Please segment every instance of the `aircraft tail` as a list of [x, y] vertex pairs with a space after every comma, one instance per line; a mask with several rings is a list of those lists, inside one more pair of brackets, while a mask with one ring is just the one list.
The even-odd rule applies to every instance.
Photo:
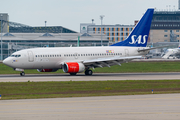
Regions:
[[148, 39], [150, 29], [151, 25], [151, 23], [153, 15], [154, 9], [148, 9], [141, 19], [135, 27], [131, 33], [127, 38], [127, 39], [121, 42], [116, 43], [110, 46], [123, 46], [138, 47], [146, 47]]

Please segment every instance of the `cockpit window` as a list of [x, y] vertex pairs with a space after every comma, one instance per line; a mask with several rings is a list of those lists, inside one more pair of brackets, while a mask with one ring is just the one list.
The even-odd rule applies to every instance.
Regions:
[[12, 55], [9, 57], [21, 57], [21, 55]]

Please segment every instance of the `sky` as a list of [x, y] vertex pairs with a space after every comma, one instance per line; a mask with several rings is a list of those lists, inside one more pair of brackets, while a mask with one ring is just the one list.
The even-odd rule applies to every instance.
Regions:
[[148, 8], [156, 8], [157, 11], [162, 10], [178, 10], [178, 0], [1, 0], [0, 13], [8, 13], [9, 17], [9, 21], [14, 22], [25, 24], [31, 26], [45, 26], [45, 21], [47, 21], [46, 26], [62, 26], [69, 29], [79, 32], [80, 30], [80, 23], [92, 23], [92, 19], [94, 19], [94, 23], [97, 25], [101, 24], [100, 15], [104, 15], [103, 24], [108, 25], [122, 24], [125, 25], [134, 25], [134, 20], [139, 20]]

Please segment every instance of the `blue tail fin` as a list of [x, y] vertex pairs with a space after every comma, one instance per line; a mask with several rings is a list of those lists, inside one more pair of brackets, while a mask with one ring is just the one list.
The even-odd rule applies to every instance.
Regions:
[[121, 42], [116, 43], [110, 46], [123, 46], [138, 47], [146, 47], [148, 39], [150, 29], [151, 25], [151, 23], [153, 15], [154, 9], [148, 9], [144, 15], [135, 27], [131, 33], [126, 40], [125, 40]]

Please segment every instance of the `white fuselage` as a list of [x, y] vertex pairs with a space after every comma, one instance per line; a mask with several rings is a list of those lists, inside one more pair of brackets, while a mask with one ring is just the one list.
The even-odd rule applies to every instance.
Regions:
[[[140, 52], [140, 53], [136, 50], [141, 49], [143, 49], [143, 47], [133, 47], [110, 46], [106, 47], [66, 47], [46, 48], [38, 48], [28, 49], [22, 50], [14, 53], [9, 57], [7, 58], [2, 62], [9, 66], [13, 68], [28, 69], [44, 69], [57, 68], [61, 69], [64, 62], [82, 62], [85, 60], [91, 60], [101, 58], [108, 58], [116, 56], [124, 57], [131, 56], [139, 56], [147, 54], [147, 52]], [[19, 58], [18, 56], [19, 54]]]

